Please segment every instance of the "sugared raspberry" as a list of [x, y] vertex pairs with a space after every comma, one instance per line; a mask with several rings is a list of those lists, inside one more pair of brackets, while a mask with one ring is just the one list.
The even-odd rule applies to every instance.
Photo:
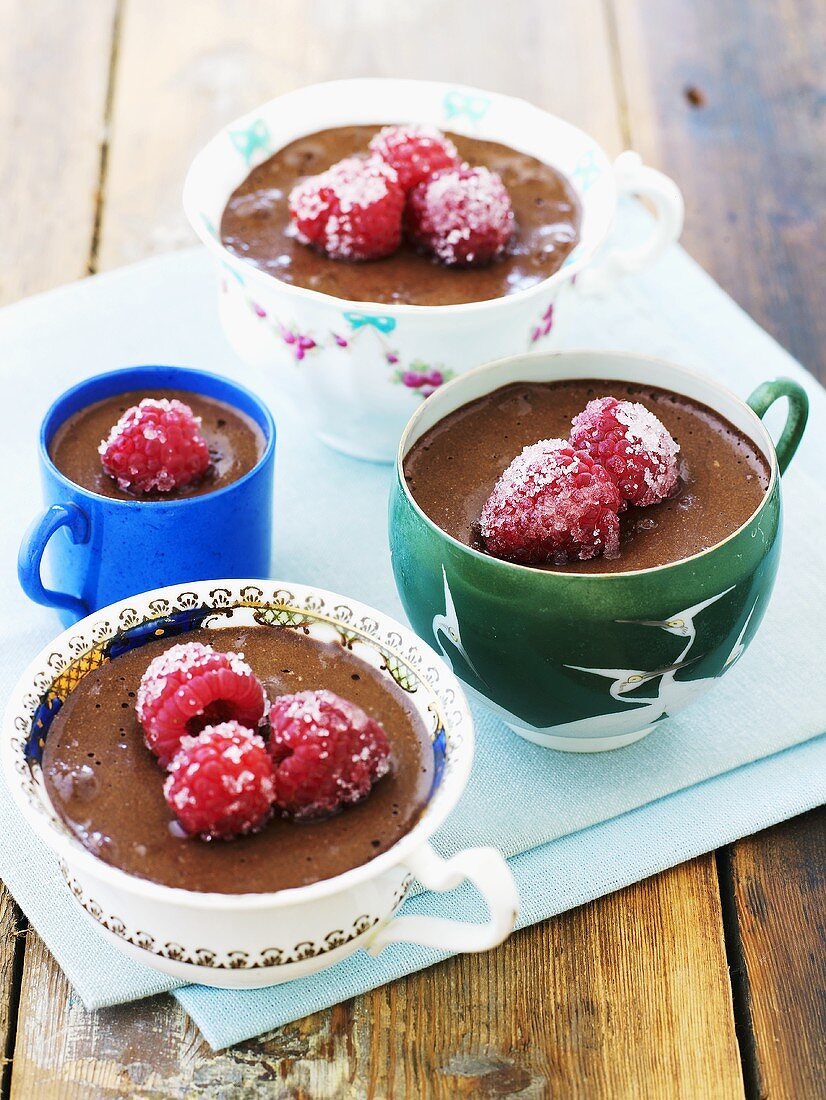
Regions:
[[177, 751], [181, 740], [186, 735], [195, 735], [206, 726], [232, 720], [251, 730], [256, 730], [263, 716], [266, 702], [263, 687], [246, 662], [236, 653], [215, 652], [211, 646], [195, 642], [173, 645], [151, 661], [142, 678], [136, 697], [136, 714], [143, 728], [147, 746], [159, 759], [160, 764], [165, 767]]
[[390, 747], [384, 730], [359, 707], [327, 690], [301, 692], [276, 698], [270, 709], [271, 730], [268, 745], [275, 768], [275, 801], [283, 814], [296, 818], [311, 818], [330, 815], [347, 803], [354, 803], [366, 797], [373, 784], [389, 770]]
[[502, 253], [513, 232], [514, 217], [508, 193], [499, 175], [485, 168], [464, 166], [439, 172], [413, 189], [409, 196], [405, 219], [405, 230], [412, 244], [423, 251], [431, 253], [446, 265], [485, 266]]
[[300, 241], [321, 250], [334, 259], [354, 261], [375, 260], [389, 255], [397, 249], [401, 240], [404, 194], [394, 170], [376, 155], [365, 158], [355, 157], [346, 158], [319, 175], [305, 179], [295, 186], [289, 196], [290, 213]]
[[179, 749], [172, 761], [164, 787], [166, 801], [186, 832], [207, 839], [228, 839], [260, 829], [272, 814], [274, 787], [272, 761], [261, 738], [236, 722], [230, 721], [205, 727], [197, 737], [186, 736], [181, 741]]
[[416, 125], [397, 125], [385, 127], [370, 140], [369, 147], [396, 171], [400, 185], [407, 192], [440, 170], [459, 166], [461, 162], [455, 144], [436, 128]]
[[144, 399], [136, 406], [129, 408], [112, 428], [108, 438], [100, 444], [99, 450], [104, 471], [116, 480], [121, 489], [145, 493], [153, 491], [168, 492], [202, 478], [210, 464], [209, 449], [200, 431], [201, 421], [184, 402], [174, 399]]
[[583, 412], [574, 418], [570, 439], [573, 446], [589, 453], [595, 460], [603, 465], [616, 483], [625, 501], [638, 506], [645, 506], [660, 502], [673, 492], [679, 479], [678, 455], [679, 447], [660, 420], [640, 403], [621, 401], [609, 396], [590, 401]]
[[487, 550], [494, 556], [525, 564], [562, 564], [571, 559], [588, 560], [602, 553], [607, 559], [619, 556], [619, 511], [623, 504], [618, 489], [604, 469], [584, 452], [575, 450], [563, 439], [548, 439], [526, 447], [501, 475], [484, 507], [481, 518], [481, 531]]

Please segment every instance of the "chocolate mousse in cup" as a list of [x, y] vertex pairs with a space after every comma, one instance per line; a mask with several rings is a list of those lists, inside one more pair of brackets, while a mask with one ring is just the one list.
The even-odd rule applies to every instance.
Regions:
[[[36, 657], [8, 701], [0, 757], [5, 781], [27, 821], [60, 862], [61, 873], [72, 894], [98, 931], [129, 956], [179, 979], [222, 988], [258, 988], [312, 974], [362, 949], [376, 955], [392, 943], [415, 943], [457, 952], [486, 950], [503, 941], [514, 928], [520, 899], [502, 853], [492, 848], [462, 848], [446, 860], [437, 854], [430, 839], [448, 820], [468, 782], [474, 753], [473, 722], [462, 689], [446, 663], [408, 628], [346, 596], [288, 582], [226, 579], [159, 588], [114, 604], [77, 622]], [[427, 890], [448, 891], [471, 882], [485, 901], [489, 915], [480, 921], [397, 913], [414, 878]]]
[[[357, 79], [310, 86], [278, 98], [225, 128], [195, 157], [184, 188], [184, 204], [190, 222], [219, 265], [221, 315], [227, 335], [242, 359], [274, 376], [283, 394], [293, 398], [325, 442], [348, 455], [391, 462], [404, 424], [419, 404], [448, 380], [488, 360], [553, 345], [566, 311], [576, 308], [577, 296], [608, 287], [617, 276], [642, 271], [679, 237], [684, 207], [677, 186], [629, 152], [613, 162], [588, 134], [522, 100], [446, 83], [383, 79]], [[307, 244], [289, 214], [289, 195], [297, 185], [345, 160], [368, 156], [385, 126], [412, 125], [443, 133], [459, 161], [500, 176], [513, 209], [512, 229], [504, 246], [488, 263], [466, 266], [445, 261], [409, 232], [409, 196], [405, 208], [405, 231], [398, 249], [380, 259], [339, 259]], [[627, 247], [606, 246], [621, 194], [634, 192], [651, 200], [657, 216], [648, 237]]]
[[276, 429], [270, 409], [250, 390], [211, 372], [161, 364], [122, 368], [85, 379], [58, 396], [46, 413], [40, 427], [39, 458], [44, 506], [22, 537], [18, 558], [18, 579], [29, 599], [57, 610], [64, 626], [123, 596], [180, 580], [227, 576], [267, 576], [271, 557]]
[[[632, 354], [595, 351], [572, 351], [521, 356], [480, 367], [442, 388], [412, 418], [401, 439], [390, 509], [390, 545], [396, 584], [406, 613], [419, 635], [440, 650], [471, 693], [491, 707], [514, 732], [540, 745], [570, 751], [599, 751], [631, 745], [713, 687], [742, 656], [765, 614], [774, 582], [781, 546], [781, 476], [794, 454], [806, 423], [808, 403], [801, 386], [785, 378], [762, 384], [744, 401], [713, 381], [671, 363]], [[786, 426], [775, 445], [760, 419], [781, 396], [789, 400]]]

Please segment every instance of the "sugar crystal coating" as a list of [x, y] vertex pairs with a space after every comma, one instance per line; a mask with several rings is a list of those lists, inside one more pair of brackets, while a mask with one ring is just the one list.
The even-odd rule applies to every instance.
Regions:
[[136, 714], [143, 728], [147, 747], [158, 756], [161, 766], [166, 766], [177, 751], [182, 738], [197, 732], [206, 725], [230, 719], [255, 731], [264, 715], [265, 698], [262, 686], [241, 654], [218, 652], [198, 641], [173, 645], [152, 660], [142, 678], [136, 697]]
[[625, 502], [639, 506], [646, 506], [661, 502], [675, 490], [679, 480], [678, 445], [660, 420], [639, 402], [619, 401], [609, 395], [589, 402], [584, 411], [574, 418], [570, 437], [572, 445], [585, 451], [604, 466], [617, 485]]
[[374, 260], [389, 255], [396, 250], [401, 240], [404, 193], [394, 169], [377, 155], [366, 157], [349, 157], [338, 162], [321, 174], [302, 180], [292, 190], [289, 197], [290, 214], [299, 240], [324, 252], [333, 259], [355, 261]]
[[262, 739], [234, 720], [205, 727], [196, 737], [184, 736], [170, 765], [163, 789], [166, 801], [187, 834], [197, 835], [206, 840], [222, 839], [228, 840], [260, 829], [271, 816], [274, 798], [274, 785], [272, 763]]
[[483, 167], [462, 167], [440, 171], [413, 189], [409, 196], [405, 219], [405, 231], [412, 244], [423, 251], [431, 253], [444, 264], [470, 267], [487, 265], [503, 252], [513, 232], [514, 217], [509, 195], [499, 175]]
[[452, 141], [436, 128], [422, 125], [396, 125], [385, 127], [371, 139], [369, 147], [396, 171], [399, 182], [405, 192], [426, 180], [439, 170], [460, 166], [460, 157]]
[[499, 478], [482, 511], [480, 529], [487, 551], [497, 557], [524, 564], [564, 564], [570, 560], [588, 560], [600, 554], [612, 559], [619, 555], [619, 513], [622, 503], [619, 491], [604, 469], [584, 452], [575, 450], [563, 439], [547, 439], [526, 447], [511, 463]]
[[200, 430], [201, 421], [186, 404], [176, 399], [157, 399], [147, 398], [124, 412], [98, 449], [104, 470], [116, 480], [121, 489], [145, 493], [153, 491], [167, 493], [203, 478], [210, 464], [209, 450]]
[[268, 745], [275, 768], [275, 803], [285, 816], [308, 819], [332, 814], [346, 804], [358, 802], [369, 794], [373, 784], [390, 769], [390, 746], [383, 728], [360, 707], [328, 690], [323, 689], [281, 696], [275, 699], [270, 710], [271, 731]]

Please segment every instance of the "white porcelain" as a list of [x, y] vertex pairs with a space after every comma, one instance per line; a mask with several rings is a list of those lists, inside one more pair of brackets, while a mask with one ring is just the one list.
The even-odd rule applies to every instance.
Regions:
[[[458, 802], [470, 773], [474, 748], [473, 723], [462, 689], [445, 662], [413, 633], [380, 612], [349, 599], [316, 588], [279, 582], [234, 580], [195, 583], [156, 590], [115, 604], [87, 617], [62, 634], [33, 661], [14, 690], [5, 715], [0, 760], [4, 778], [26, 820], [58, 858], [64, 878], [80, 906], [105, 936], [138, 961], [186, 981], [227, 988], [254, 988], [282, 983], [331, 966], [362, 947], [375, 955], [391, 942], [406, 941], [458, 952], [484, 950], [504, 941], [515, 925], [519, 896], [504, 858], [493, 848], [465, 849], [446, 862], [437, 855], [428, 841]], [[161, 885], [133, 876], [104, 862], [79, 844], [54, 811], [45, 789], [37, 749], [51, 716], [86, 673], [108, 659], [113, 645], [132, 647], [163, 632], [180, 634], [202, 625], [259, 624], [274, 629], [305, 629], [312, 635], [347, 646], [402, 685], [431, 733], [437, 762], [443, 760], [443, 770], [420, 821], [393, 848], [347, 873], [309, 886], [267, 894], [200, 893]], [[487, 923], [476, 924], [418, 916], [394, 917], [414, 876], [428, 890], [450, 890], [469, 879], [483, 895], [491, 912]]]
[[[242, 359], [274, 376], [282, 393], [297, 401], [323, 440], [343, 452], [365, 459], [392, 461], [404, 425], [427, 391], [403, 383], [404, 372], [438, 372], [444, 381], [486, 361], [553, 345], [561, 313], [573, 307], [578, 293], [570, 293], [575, 275], [579, 293], [601, 292], [619, 275], [641, 271], [681, 234], [684, 204], [674, 183], [627, 151], [612, 164], [600, 146], [586, 133], [523, 100], [446, 83], [388, 79], [355, 79], [315, 85], [281, 96], [224, 128], [194, 159], [184, 187], [184, 205], [191, 224], [221, 269], [220, 310], [227, 336]], [[510, 145], [560, 169], [575, 185], [583, 206], [581, 240], [556, 275], [512, 295], [483, 302], [437, 307], [347, 301], [282, 282], [228, 252], [220, 242], [219, 225], [227, 199], [254, 166], [294, 139], [321, 129], [344, 125], [411, 120]], [[606, 249], [595, 263], [614, 220], [618, 196], [629, 191], [650, 198], [658, 215], [652, 235], [630, 247]]]

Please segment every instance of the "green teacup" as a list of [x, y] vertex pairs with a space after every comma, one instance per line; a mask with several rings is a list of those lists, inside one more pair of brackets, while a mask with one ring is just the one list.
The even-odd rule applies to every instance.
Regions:
[[[760, 385], [745, 403], [712, 380], [666, 362], [630, 354], [576, 351], [514, 357], [475, 369], [436, 391], [410, 420], [400, 443], [390, 507], [391, 554], [397, 589], [414, 630], [444, 653], [457, 675], [519, 735], [544, 746], [573, 751], [600, 751], [630, 744], [709, 689], [741, 657], [763, 617], [775, 579], [781, 542], [780, 477], [794, 454], [804, 430], [809, 404], [804, 390], [792, 380], [780, 379]], [[439, 529], [415, 503], [404, 480], [402, 462], [413, 444], [446, 414], [509, 383], [595, 378], [659, 386], [712, 407], [752, 440], [771, 466], [770, 485], [759, 507], [739, 529], [712, 548], [673, 563], [626, 573], [582, 573], [545, 571], [498, 560], [466, 546]], [[775, 446], [760, 418], [781, 396], [789, 399], [786, 424]]]

